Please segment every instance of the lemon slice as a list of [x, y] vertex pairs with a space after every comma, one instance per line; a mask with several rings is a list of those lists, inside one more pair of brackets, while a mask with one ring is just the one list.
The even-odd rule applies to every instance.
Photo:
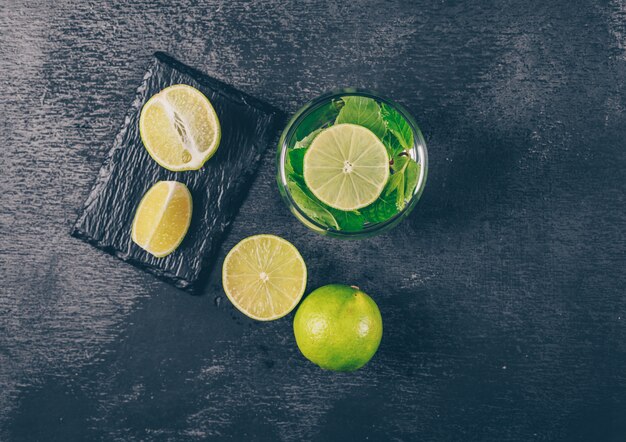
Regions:
[[379, 197], [389, 177], [389, 158], [385, 147], [379, 138], [370, 130], [358, 125], [350, 124], [338, 124], [321, 132], [313, 141], [304, 157], [303, 169], [305, 184], [317, 198], [330, 207], [345, 211], [351, 211], [368, 206]]
[[220, 124], [216, 112], [207, 97], [193, 87], [181, 83], [164, 89], [149, 99], [142, 109], [139, 124], [140, 134], [145, 147], [153, 159], [164, 168], [173, 171], [198, 170], [213, 155], [218, 148], [221, 136]]
[[271, 235], [256, 235], [244, 239], [231, 249], [224, 261], [222, 272], [222, 283], [226, 294], [235, 307], [247, 316], [256, 320], [267, 321], [283, 317], [293, 310], [300, 300], [306, 287], [307, 271], [304, 261], [297, 249], [289, 242], [279, 237]]
[[185, 236], [190, 224], [192, 213], [192, 197], [185, 184], [174, 181], [160, 181], [150, 188], [139, 204], [133, 221], [131, 237], [134, 242], [149, 253], [157, 257], [163, 257], [174, 251], [180, 244]]

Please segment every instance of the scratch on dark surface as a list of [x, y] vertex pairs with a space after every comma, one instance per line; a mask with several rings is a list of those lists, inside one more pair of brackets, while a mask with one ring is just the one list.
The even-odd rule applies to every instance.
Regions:
[[[3, 137], [0, 194], [0, 440], [247, 440], [600, 441], [626, 440], [626, 296], [625, 182], [626, 96], [625, 4], [623, 0], [466, 4], [462, 2], [241, 2], [177, 2], [5, 2], [0, 9], [0, 127]], [[227, 250], [244, 237], [256, 233], [276, 233], [295, 243], [308, 263], [310, 289], [331, 282], [357, 284], [378, 301], [386, 327], [379, 352], [364, 369], [351, 375], [324, 372], [303, 359], [294, 343], [290, 317], [264, 325], [242, 317], [223, 296], [218, 272], [212, 273], [202, 296], [191, 297], [67, 235], [91, 187], [152, 53], [161, 49], [208, 74], [290, 112], [323, 91], [346, 85], [373, 88], [410, 108], [426, 135], [430, 160], [429, 181], [422, 200], [410, 218], [389, 234], [358, 242], [340, 242], [310, 233], [292, 217], [277, 194], [272, 147], [265, 152], [259, 174], [217, 257], [218, 268]]]
[[612, 0], [609, 8], [608, 17], [608, 25], [610, 34], [614, 37], [616, 49], [618, 50], [617, 56], [623, 60], [626, 60], [626, 2], [623, 0]]

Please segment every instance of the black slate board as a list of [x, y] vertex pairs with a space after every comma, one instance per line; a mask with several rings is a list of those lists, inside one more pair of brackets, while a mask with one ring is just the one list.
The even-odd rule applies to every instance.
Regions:
[[[121, 259], [150, 272], [180, 288], [194, 292], [199, 288], [202, 276], [209, 271], [223, 237], [246, 195], [263, 151], [274, 140], [283, 118], [281, 112], [269, 105], [185, 65], [162, 52], [157, 52], [153, 63], [146, 73], [108, 156], [99, 173], [97, 180], [73, 229], [72, 234]], [[181, 83], [191, 85], [204, 93], [212, 103], [219, 117], [222, 129], [221, 143], [216, 154], [198, 171], [170, 172], [153, 161], [143, 146], [138, 129], [138, 123], [141, 110], [146, 101], [165, 87]], [[137, 205], [146, 191], [159, 180], [175, 180], [185, 183], [192, 193], [194, 209], [191, 225], [186, 237], [177, 250], [165, 258], [156, 259], [132, 242], [130, 234], [132, 222]]]

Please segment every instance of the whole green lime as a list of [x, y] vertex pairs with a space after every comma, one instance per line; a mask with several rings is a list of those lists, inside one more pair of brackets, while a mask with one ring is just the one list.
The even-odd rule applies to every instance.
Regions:
[[307, 296], [300, 306], [294, 318], [294, 333], [298, 347], [306, 358], [325, 369], [337, 371], [352, 371], [360, 368], [370, 360], [378, 349], [382, 336], [382, 318], [378, 307], [371, 297], [356, 287], [334, 284], [320, 287]]

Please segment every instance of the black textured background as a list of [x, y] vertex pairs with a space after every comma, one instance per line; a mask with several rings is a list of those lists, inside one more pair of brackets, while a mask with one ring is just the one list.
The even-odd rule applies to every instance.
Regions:
[[[626, 441], [626, 176], [626, 1], [458, 2], [454, 1], [250, 2], [56, 2], [3, 0], [0, 5], [0, 171], [0, 441], [140, 440], [427, 441]], [[306, 231], [283, 206], [274, 182], [274, 149], [267, 151], [249, 197], [226, 240], [220, 256], [241, 238], [254, 233], [275, 233], [290, 239], [301, 251], [310, 269], [309, 288], [336, 281], [359, 285], [378, 301], [386, 326], [380, 350], [369, 365], [354, 374], [325, 373], [303, 359], [294, 345], [290, 317], [267, 324], [248, 320], [234, 310], [222, 294], [218, 271], [213, 274], [202, 296], [191, 296], [68, 235], [155, 50], [162, 50], [290, 113], [320, 92], [346, 85], [374, 88], [411, 109], [427, 138], [430, 157], [429, 180], [422, 200], [410, 218], [390, 234], [358, 242], [341, 242]]]

